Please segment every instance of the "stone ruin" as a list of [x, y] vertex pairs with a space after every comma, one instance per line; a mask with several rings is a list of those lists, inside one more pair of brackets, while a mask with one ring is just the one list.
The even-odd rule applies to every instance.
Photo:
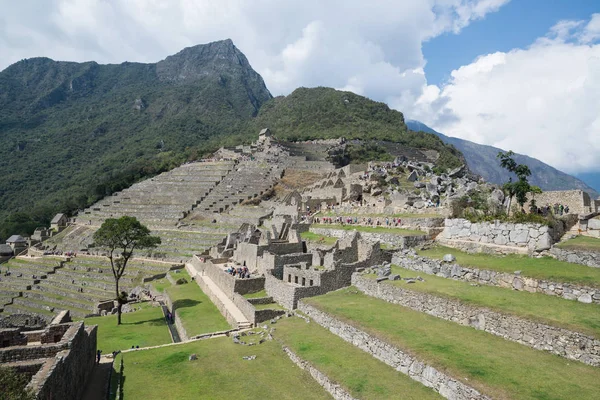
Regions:
[[[265, 290], [270, 300], [278, 303], [288, 309], [295, 309], [299, 299], [324, 294], [350, 285], [352, 273], [374, 264], [390, 261], [392, 255], [380, 249], [379, 243], [374, 243], [362, 239], [359, 232], [340, 240], [330, 248], [313, 247], [310, 251], [300, 235], [301, 224], [299, 224], [297, 215], [284, 215], [275, 211], [268, 228], [249, 225], [242, 226], [238, 232], [231, 234], [219, 245], [212, 248], [204, 254], [195, 258], [196, 269], [202, 274], [206, 275], [226, 293], [242, 311], [247, 307], [238, 303], [244, 300], [240, 295]], [[251, 279], [236, 278], [224, 272], [231, 267], [246, 267], [250, 271]], [[254, 318], [254, 323], [262, 322]]]
[[0, 364], [30, 378], [26, 388], [31, 389], [39, 400], [59, 399], [64, 400], [77, 400], [81, 398], [86, 383], [94, 367], [97, 339], [97, 326], [85, 326], [83, 322], [71, 322], [68, 310], [59, 315], [45, 328], [41, 330], [28, 331], [20, 328], [0, 328]]

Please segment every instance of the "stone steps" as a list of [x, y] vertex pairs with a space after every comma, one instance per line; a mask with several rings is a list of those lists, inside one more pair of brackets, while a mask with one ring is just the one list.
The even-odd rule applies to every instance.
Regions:
[[58, 312], [54, 312], [44, 309], [33, 307], [24, 306], [24, 305], [11, 304], [4, 306], [3, 310], [3, 314], [7, 315], [16, 314], [31, 314], [40, 315], [48, 318], [48, 321], [55, 316]]
[[20, 297], [13, 300], [12, 306], [21, 308], [25, 307], [34, 312], [44, 315], [44, 312], [49, 312], [55, 314], [62, 310], [69, 309], [72, 317], [83, 318], [88, 315], [93, 314], [93, 311], [76, 307], [66, 307], [54, 301], [43, 301], [36, 299]]
[[55, 295], [77, 299], [84, 298], [94, 302], [104, 301], [105, 300], [110, 299], [110, 291], [106, 290], [94, 290], [91, 288], [86, 287], [82, 293], [77, 290], [82, 288], [81, 287], [65, 284], [66, 287], [57, 286], [45, 281], [33, 286], [32, 289], [38, 292], [50, 293]]
[[56, 304], [60, 308], [69, 309], [74, 308], [72, 309], [88, 310], [90, 314], [93, 313], [96, 305], [92, 302], [83, 300], [76, 300], [72, 298], [68, 298], [66, 299], [61, 296], [48, 293], [38, 292], [32, 291], [28, 291], [23, 293], [23, 298], [38, 301], [49, 304]]

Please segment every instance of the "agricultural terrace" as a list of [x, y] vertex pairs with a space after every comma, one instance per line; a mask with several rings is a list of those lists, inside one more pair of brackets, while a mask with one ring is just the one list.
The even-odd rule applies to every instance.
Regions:
[[510, 398], [521, 399], [560, 398], [597, 399], [600, 369], [523, 346], [472, 328], [463, 326], [364, 295], [354, 288], [350, 287], [321, 296], [305, 299], [303, 301], [393, 345], [458, 379], [493, 398], [502, 399]]
[[519, 269], [522, 275], [528, 277], [558, 282], [569, 283], [592, 287], [600, 287], [600, 269], [590, 267], [557, 260], [550, 257], [534, 258], [522, 255], [511, 255], [499, 256], [479, 253], [473, 254], [442, 246], [437, 246], [430, 249], [417, 251], [419, 255], [427, 257], [441, 260], [445, 254], [453, 254], [456, 258], [456, 262], [464, 267], [469, 267], [492, 270], [507, 273], [513, 273]]

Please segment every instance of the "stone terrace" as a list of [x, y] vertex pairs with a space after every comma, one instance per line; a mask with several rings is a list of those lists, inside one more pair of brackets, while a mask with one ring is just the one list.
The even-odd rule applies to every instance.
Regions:
[[172, 170], [133, 185], [129, 188], [103, 199], [78, 215], [76, 222], [83, 225], [101, 225], [106, 218], [117, 218], [125, 215], [134, 216], [147, 226], [156, 228], [173, 227], [194, 208], [209, 197], [214, 189], [220, 187], [219, 183], [228, 175], [236, 164], [232, 161], [224, 162], [202, 162], [186, 164]]
[[[12, 276], [18, 268], [25, 275], [26, 270], [29, 277], [37, 271], [37, 279], [30, 279], [27, 286], [16, 280], [3, 283], [7, 290], [1, 293], [9, 295], [4, 297], [4, 313], [9, 314], [22, 313], [40, 315], [49, 317], [60, 310], [69, 309], [72, 315], [77, 318], [82, 318], [88, 315], [100, 313], [99, 302], [105, 305], [101, 308], [109, 312], [112, 308], [111, 300], [115, 298], [114, 289], [114, 280], [110, 266], [107, 259], [102, 257], [83, 257], [79, 256], [68, 261], [59, 261], [55, 259], [17, 259], [10, 262], [20, 266], [11, 268]], [[128, 265], [125, 273], [120, 281], [120, 287], [126, 291], [142, 283], [144, 279], [154, 276], [164, 276], [168, 270], [184, 267], [180, 265], [143, 260], [132, 260]]]

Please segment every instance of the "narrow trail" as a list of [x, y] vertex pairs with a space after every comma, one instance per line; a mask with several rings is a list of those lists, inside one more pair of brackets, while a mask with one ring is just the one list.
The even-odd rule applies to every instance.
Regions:
[[169, 329], [173, 342], [173, 343], [177, 343], [181, 342], [181, 339], [176, 327], [172, 322], [171, 319], [167, 318], [167, 316], [170, 312], [168, 308], [164, 303], [165, 302], [160, 301], [161, 309], [162, 307], [163, 314], [167, 322], [168, 329]]

